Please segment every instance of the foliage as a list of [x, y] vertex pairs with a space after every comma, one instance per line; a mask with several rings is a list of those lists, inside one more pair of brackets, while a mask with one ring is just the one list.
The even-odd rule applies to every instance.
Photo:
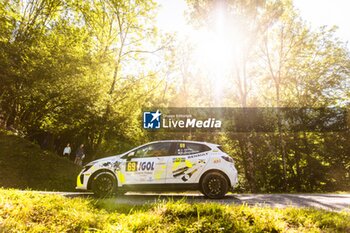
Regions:
[[[192, 23], [201, 28], [208, 28], [215, 31], [215, 11], [220, 10], [224, 12], [222, 17], [228, 22], [224, 27], [223, 37], [232, 39], [233, 49], [227, 53], [238, 53], [238, 58], [232, 60], [229, 66], [230, 71], [219, 80], [225, 84], [220, 104], [224, 106], [243, 107], [300, 107], [348, 107], [349, 98], [347, 92], [350, 58], [346, 44], [340, 41], [335, 35], [336, 28], [321, 27], [313, 30], [300, 16], [290, 0], [274, 1], [226, 1], [188, 0], [189, 6], [189, 14]], [[350, 165], [348, 142], [349, 138], [349, 131], [337, 132], [312, 132], [305, 130], [290, 131], [281, 127], [281, 118], [278, 114], [278, 119], [273, 121], [275, 131], [267, 132], [245, 132], [235, 133], [229, 132], [214, 139], [216, 143], [222, 144], [227, 148], [227, 152], [235, 158], [241, 176], [239, 189], [244, 191], [261, 192], [291, 191], [304, 192], [323, 191], [341, 189], [348, 190], [349, 176], [348, 169]], [[202, 67], [201, 72], [196, 73], [197, 79], [207, 79], [208, 67]], [[199, 103], [196, 94], [189, 94], [187, 102]], [[233, 30], [240, 30], [241, 40], [235, 42], [234, 37], [238, 33], [232, 35]], [[211, 98], [208, 103], [216, 103], [213, 97], [207, 95], [199, 99]], [[198, 80], [194, 79], [183, 85], [194, 84]], [[209, 93], [215, 92], [213, 88], [208, 84]]]
[[[16, 128], [29, 138], [37, 142], [44, 148], [53, 150], [60, 149], [69, 141], [77, 147], [82, 142], [87, 145], [88, 155], [91, 159], [95, 152], [115, 150], [121, 144], [111, 145], [109, 141], [126, 142], [132, 143], [139, 140], [143, 133], [136, 126], [141, 107], [152, 103], [152, 99], [157, 97], [164, 82], [155, 74], [156, 70], [148, 68], [145, 57], [154, 55], [156, 48], [161, 46], [155, 38], [157, 34], [151, 13], [155, 10], [155, 3], [151, 0], [139, 1], [128, 4], [117, 1], [58, 1], [54, 0], [48, 1], [30, 0], [32, 1], [5, 1], [0, 4], [0, 18], [2, 22], [0, 32], [0, 107], [6, 127]], [[155, 49], [142, 49], [145, 44], [152, 45]]]
[[[314, 30], [300, 17], [291, 0], [229, 0], [225, 1], [187, 0], [189, 22], [196, 28], [204, 28], [213, 34], [223, 36], [228, 45], [223, 54], [236, 54], [236, 58], [229, 61], [223, 72], [211, 71], [212, 64], [205, 65], [196, 63], [195, 51], [199, 45], [187, 38], [182, 38], [176, 35], [164, 35], [156, 28], [155, 19], [158, 7], [154, 0], [123, 1], [113, 0], [82, 1], [78, 0], [61, 1], [57, 0], [9, 0], [0, 2], [0, 126], [12, 130], [17, 130], [20, 135], [37, 143], [42, 148], [60, 153], [67, 142], [72, 143], [73, 151], [82, 143], [86, 144], [87, 160], [119, 153], [148, 141], [163, 139], [192, 139], [223, 144], [229, 154], [235, 158], [240, 176], [239, 191], [262, 192], [301, 192], [349, 190], [350, 179], [349, 132], [313, 132], [302, 130], [295, 133], [282, 128], [280, 115], [273, 132], [256, 132], [213, 134], [187, 133], [179, 134], [147, 132], [142, 129], [140, 120], [143, 109], [154, 107], [189, 107], [347, 107], [350, 93], [348, 88], [350, 71], [349, 52], [345, 44], [335, 36], [336, 28], [321, 27]], [[225, 22], [221, 31], [215, 25], [218, 11]], [[211, 42], [203, 50], [217, 50], [218, 45]], [[211, 57], [210, 62], [221, 61], [219, 57]]]
[[[350, 218], [349, 213], [345, 212], [338, 213], [321, 210], [289, 207], [284, 209], [280, 209], [265, 207], [238, 205], [227, 205], [212, 203], [191, 204], [184, 202], [160, 202], [141, 208], [130, 205], [121, 206], [114, 204], [112, 200], [97, 200], [76, 198], [71, 199], [57, 195], [46, 195], [29, 192], [19, 192], [15, 190], [0, 189], [0, 230], [8, 232], [48, 232], [52, 231], [69, 232], [147, 232], [275, 232], [347, 232], [350, 228], [349, 222]], [[108, 213], [103, 207], [108, 205]]]

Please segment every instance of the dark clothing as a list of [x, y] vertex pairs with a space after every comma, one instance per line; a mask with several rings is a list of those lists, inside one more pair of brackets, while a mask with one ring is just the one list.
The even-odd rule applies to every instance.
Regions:
[[85, 156], [84, 149], [85, 148], [81, 147], [77, 150], [75, 159], [74, 163], [80, 166], [82, 166], [83, 160]]
[[76, 153], [76, 157], [82, 158], [83, 156], [84, 154], [85, 156], [84, 148], [79, 148]]

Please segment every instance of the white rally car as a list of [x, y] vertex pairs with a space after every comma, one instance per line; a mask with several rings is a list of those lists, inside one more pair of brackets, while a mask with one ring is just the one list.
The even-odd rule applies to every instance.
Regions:
[[93, 161], [87, 164], [78, 176], [77, 181], [77, 189], [84, 190], [92, 190], [94, 194], [101, 197], [116, 193], [124, 193], [128, 191], [176, 191], [197, 190], [201, 191], [204, 195], [210, 198], [223, 198], [227, 192], [233, 189], [237, 182], [237, 171], [232, 158], [222, 151], [220, 146], [212, 143], [177, 140], [166, 140], [153, 142], [140, 146], [122, 154]]

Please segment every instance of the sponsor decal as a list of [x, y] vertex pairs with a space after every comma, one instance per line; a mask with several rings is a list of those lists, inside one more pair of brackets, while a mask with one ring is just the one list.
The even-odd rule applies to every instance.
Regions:
[[185, 162], [186, 166], [190, 167], [190, 168], [194, 165], [190, 162], [192, 161], [186, 160]]
[[198, 169], [194, 169], [193, 171], [186, 174], [181, 178], [184, 182], [188, 181], [192, 176], [194, 173], [198, 171]]
[[217, 159], [219, 158], [213, 160], [213, 162], [214, 164], [221, 163], [221, 159]]
[[102, 164], [102, 166], [107, 167], [107, 166], [111, 166], [111, 162], [106, 162]]
[[207, 155], [207, 153], [203, 153], [201, 154], [197, 154], [188, 156], [188, 159], [190, 159], [203, 156]]
[[[188, 165], [190, 164], [186, 164], [186, 166], [182, 167], [172, 171], [173, 175], [173, 177], [177, 177], [182, 176], [181, 178], [183, 181], [187, 181], [197, 170], [198, 172], [198, 168], [194, 169], [193, 171], [186, 174], [186, 172], [191, 169], [191, 168], [197, 164], [195, 164], [190, 163], [192, 164]], [[187, 159], [186, 161], [188, 161]]]
[[159, 166], [158, 169], [155, 170], [155, 174], [154, 175], [156, 180], [158, 180], [162, 178], [165, 174], [166, 170], [166, 165], [164, 164], [165, 165], [161, 165], [159, 169]]
[[173, 171], [173, 177], [177, 177], [184, 174], [184, 173], [190, 168], [186, 166], [181, 168], [180, 168]]
[[125, 183], [125, 178], [124, 174], [120, 171], [117, 171], [117, 174], [119, 182], [123, 184]]
[[118, 161], [116, 161], [113, 166], [114, 166], [114, 170], [117, 171], [121, 170], [120, 169], [120, 165], [122, 164]]
[[131, 161], [126, 163], [126, 171], [128, 172], [145, 171], [153, 171], [154, 169], [154, 162], [137, 162]]
[[177, 157], [179, 158], [173, 158], [173, 162], [179, 162], [177, 163], [181, 162], [185, 162], [185, 160], [187, 159], [183, 158]]
[[199, 159], [198, 163], [201, 164], [205, 164], [207, 162], [203, 159]]

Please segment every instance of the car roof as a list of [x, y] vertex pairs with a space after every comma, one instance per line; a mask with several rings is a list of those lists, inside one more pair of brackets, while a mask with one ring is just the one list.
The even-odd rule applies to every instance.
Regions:
[[163, 142], [183, 142], [192, 143], [203, 144], [213, 146], [221, 146], [218, 144], [212, 143], [200, 141], [183, 140], [182, 140], [161, 140], [157, 141], [153, 141], [146, 144], [149, 144]]

